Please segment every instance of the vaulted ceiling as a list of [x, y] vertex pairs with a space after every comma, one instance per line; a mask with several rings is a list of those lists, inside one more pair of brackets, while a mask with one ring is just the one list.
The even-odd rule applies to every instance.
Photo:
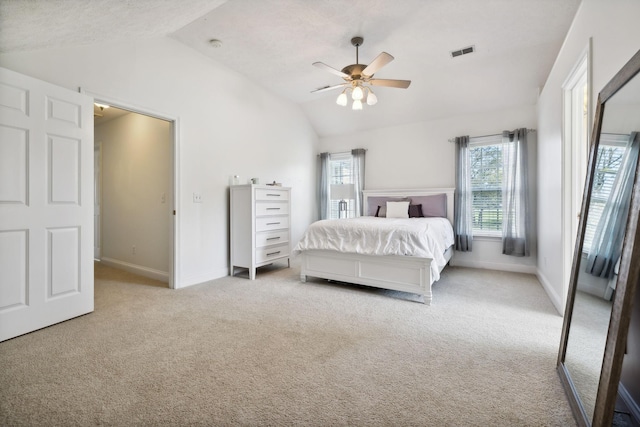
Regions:
[[[579, 5], [579, 0], [198, 0], [33, 0], [0, 0], [0, 53], [102, 42], [107, 38], [116, 41], [163, 36], [172, 37], [217, 62], [237, 71], [275, 94], [299, 104], [320, 136], [350, 133], [362, 130], [470, 113], [504, 109], [525, 105], [534, 105]], [[312, 66], [312, 62], [321, 61], [337, 69], [355, 63], [355, 49], [349, 42], [354, 35], [364, 37], [364, 43], [359, 49], [359, 63], [368, 64], [383, 50], [396, 58], [376, 73], [376, 78], [412, 80], [408, 89], [377, 87], [378, 104], [358, 111], [336, 105], [335, 100], [340, 91], [310, 93], [314, 89], [343, 82], [340, 77]], [[452, 59], [450, 51], [474, 45], [476, 52]], [[221, 40], [222, 46], [215, 48], [208, 42], [212, 39]]]

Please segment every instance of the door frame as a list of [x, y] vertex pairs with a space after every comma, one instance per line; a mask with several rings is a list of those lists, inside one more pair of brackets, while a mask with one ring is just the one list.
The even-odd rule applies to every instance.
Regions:
[[115, 107], [169, 122], [171, 123], [172, 145], [171, 151], [173, 156], [172, 167], [172, 187], [170, 191], [172, 195], [173, 212], [171, 224], [170, 237], [170, 250], [168, 280], [170, 289], [175, 289], [180, 287], [176, 280], [179, 276], [179, 247], [180, 237], [177, 205], [179, 200], [179, 185], [180, 179], [179, 163], [180, 144], [179, 117], [166, 113], [160, 112], [106, 95], [96, 93], [80, 88], [80, 92], [88, 95], [94, 98], [94, 102], [106, 104]]
[[[95, 222], [95, 210], [94, 213], [94, 239], [98, 240], [98, 246], [94, 240], [94, 259], [100, 260], [102, 257], [102, 234], [101, 230], [102, 220], [102, 147], [102, 141], [96, 141], [94, 140], [94, 211], [96, 206], [96, 199], [98, 199], [98, 220]], [[98, 162], [95, 161], [96, 151], [98, 156]], [[96, 253], [96, 248], [98, 252]]]
[[[575, 239], [578, 220], [577, 215], [580, 215], [581, 203], [576, 202], [582, 196], [584, 183], [577, 183], [577, 173], [576, 160], [582, 156], [584, 161], [584, 168], [586, 172], [587, 157], [591, 133], [593, 104], [592, 91], [592, 39], [589, 38], [586, 46], [580, 54], [575, 64], [562, 85], [562, 213], [562, 246], [563, 250], [562, 275], [562, 311], [565, 308], [574, 253]], [[574, 118], [575, 108], [573, 97], [575, 88], [585, 75], [587, 88], [587, 128], [585, 133], [586, 139], [584, 146], [577, 146], [575, 138], [575, 122]]]

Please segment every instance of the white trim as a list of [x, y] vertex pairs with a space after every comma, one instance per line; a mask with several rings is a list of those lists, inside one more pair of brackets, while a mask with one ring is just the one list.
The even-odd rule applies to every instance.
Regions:
[[533, 274], [535, 275], [537, 270], [536, 266], [528, 265], [505, 263], [480, 261], [474, 260], [463, 260], [458, 258], [454, 255], [450, 262], [451, 266], [460, 267], [475, 268], [491, 270], [514, 272], [520, 273]]
[[502, 231], [493, 231], [483, 230], [481, 231], [475, 231], [473, 234], [473, 240], [499, 241], [503, 240], [502, 239]]
[[564, 303], [564, 298], [559, 295], [546, 277], [539, 268], [535, 273], [539, 281], [542, 285], [552, 303], [558, 312], [560, 316], [564, 315], [565, 308]]
[[122, 261], [106, 257], [102, 257], [100, 261], [105, 265], [122, 270], [136, 274], [141, 276], [159, 280], [163, 282], [168, 283], [169, 274], [166, 272]]
[[208, 282], [221, 278], [229, 276], [230, 268], [222, 268], [210, 272], [206, 274], [202, 274], [194, 276], [183, 278], [180, 282], [180, 286], [175, 289], [183, 288]]
[[[580, 54], [577, 60], [562, 85], [562, 148], [561, 152], [562, 182], [561, 188], [562, 206], [561, 238], [562, 242], [562, 307], [566, 301], [575, 247], [575, 231], [577, 227], [578, 219], [573, 216], [582, 209], [578, 201], [583, 193], [583, 185], [577, 183], [576, 174], [575, 159], [583, 155], [585, 168], [587, 162], [586, 158], [590, 141], [592, 121], [592, 41], [590, 37], [587, 44]], [[572, 93], [577, 83], [581, 81], [586, 74], [587, 95], [588, 99], [586, 146], [583, 151], [577, 149], [573, 144]]]
[[163, 113], [106, 95], [102, 95], [79, 88], [80, 93], [83, 93], [94, 98], [94, 102], [101, 102], [116, 107], [170, 122], [172, 130], [173, 170], [172, 190], [173, 194], [173, 210], [177, 212], [172, 217], [172, 225], [170, 235], [170, 254], [168, 278], [169, 288], [176, 289], [182, 287], [178, 279], [180, 276], [180, 230], [178, 218], [180, 211], [179, 206], [180, 196], [179, 192], [180, 184], [180, 121], [178, 116]]
[[[94, 157], [97, 150], [99, 156], [98, 169], [98, 175], [96, 178], [96, 172], [94, 169], [94, 227], [97, 227], [97, 232], [94, 228], [94, 259], [100, 260], [102, 256], [102, 199], [103, 189], [102, 185], [103, 169], [103, 154], [102, 141], [95, 141], [95, 135], [94, 138]], [[95, 192], [98, 192], [99, 199], [98, 204], [98, 218], [97, 225], [95, 220], [96, 200], [96, 196]], [[98, 242], [98, 246], [96, 246], [96, 239]]]
[[632, 416], [636, 422], [640, 422], [640, 407], [630, 394], [622, 382], [619, 382], [618, 387], [618, 394], [629, 410]]
[[469, 137], [469, 146], [472, 147], [488, 146], [493, 145], [498, 145], [502, 144], [502, 134], [497, 134], [493, 135], [484, 136], [476, 137]]

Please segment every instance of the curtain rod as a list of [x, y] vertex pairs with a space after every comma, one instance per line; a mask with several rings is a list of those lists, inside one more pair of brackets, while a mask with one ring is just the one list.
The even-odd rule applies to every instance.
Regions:
[[[351, 154], [352, 152], [352, 150], [348, 150], [350, 151], [336, 152], [329, 152], [329, 154], [336, 154], [334, 155], [343, 154]], [[366, 151], [368, 151], [368, 149], [363, 149]], [[321, 153], [317, 155], [318, 156], [320, 156]]]
[[[500, 136], [503, 134], [499, 133], [501, 134], [497, 134], [478, 136], [470, 137], [470, 139], [475, 138], [480, 138], [496, 136]], [[527, 133], [536, 131], [536, 129], [527, 129]], [[455, 138], [452, 138], [447, 140], [451, 143], [455, 142]]]

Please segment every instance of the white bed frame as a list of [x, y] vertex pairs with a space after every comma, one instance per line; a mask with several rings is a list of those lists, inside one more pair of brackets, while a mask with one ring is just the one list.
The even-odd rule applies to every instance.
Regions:
[[[308, 276], [387, 289], [413, 293], [421, 295], [425, 304], [430, 305], [432, 300], [431, 286], [434, 281], [431, 274], [431, 258], [404, 256], [380, 256], [364, 255], [323, 250], [306, 250], [301, 252], [301, 281], [305, 282]], [[430, 189], [371, 190], [363, 191], [363, 201], [365, 215], [367, 211], [369, 197], [400, 197], [425, 196], [445, 193], [447, 197], [447, 217], [453, 224], [454, 206], [454, 188], [432, 188]], [[447, 261], [451, 258], [454, 248], [450, 248], [445, 254]]]

